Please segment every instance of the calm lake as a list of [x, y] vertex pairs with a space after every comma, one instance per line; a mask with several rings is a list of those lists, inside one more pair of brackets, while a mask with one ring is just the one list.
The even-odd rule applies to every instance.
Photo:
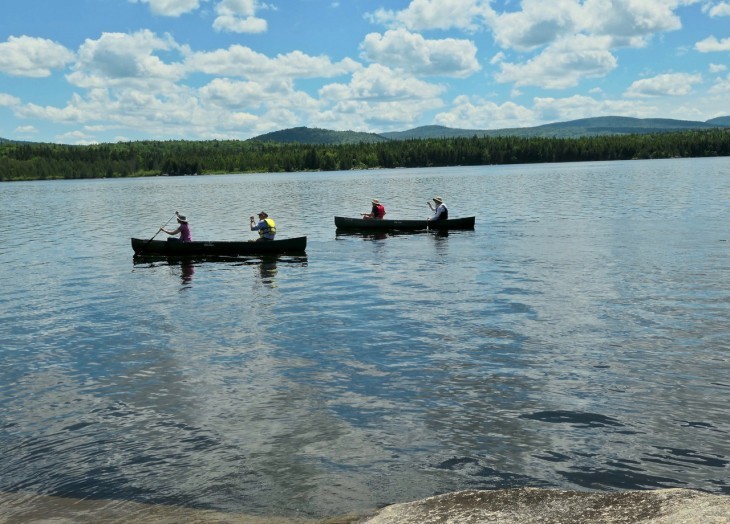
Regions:
[[[322, 517], [368, 513], [380, 506], [462, 489], [528, 486], [583, 490], [612, 490], [684, 487], [730, 494], [730, 161], [718, 158], [351, 172], [9, 183], [0, 184], [0, 457], [0, 492], [156, 503], [252, 515]], [[189, 216], [193, 239], [254, 239], [247, 217], [265, 209], [277, 222], [279, 238], [308, 235], [307, 256], [210, 262], [134, 262], [129, 237], [151, 238], [176, 210]], [[371, 198], [380, 198], [391, 218], [425, 218], [430, 214], [426, 201], [442, 195], [453, 217], [477, 215], [475, 231], [368, 236], [336, 234], [333, 217], [368, 212]]]

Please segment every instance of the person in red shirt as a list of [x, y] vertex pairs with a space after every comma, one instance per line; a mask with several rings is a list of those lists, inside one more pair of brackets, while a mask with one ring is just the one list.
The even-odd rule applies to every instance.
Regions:
[[370, 213], [366, 214], [361, 214], [363, 218], [368, 219], [382, 219], [386, 213], [384, 206], [380, 203], [378, 199], [372, 199], [372, 208]]

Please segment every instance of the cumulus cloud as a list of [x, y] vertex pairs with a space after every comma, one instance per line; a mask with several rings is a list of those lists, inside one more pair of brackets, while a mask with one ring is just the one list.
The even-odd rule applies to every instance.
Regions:
[[391, 67], [400, 68], [415, 74], [450, 76], [464, 78], [479, 70], [480, 66], [476, 58], [477, 48], [472, 41], [454, 39], [428, 40], [419, 34], [415, 34], [403, 29], [389, 30], [383, 35], [376, 33], [368, 34], [360, 46], [364, 59]]
[[263, 108], [269, 111], [284, 108], [295, 108], [301, 112], [316, 111], [319, 107], [319, 102], [306, 93], [295, 89], [292, 81], [284, 79], [273, 79], [269, 81], [238, 81], [225, 78], [216, 78], [198, 91], [201, 106], [215, 110], [221, 109], [234, 111], [239, 110], [254, 111]]
[[534, 124], [535, 120], [534, 112], [523, 106], [510, 102], [499, 104], [478, 97], [474, 98], [464, 95], [460, 95], [454, 100], [450, 111], [438, 113], [433, 121], [437, 124], [455, 128], [478, 129], [499, 129], [513, 126], [519, 121], [521, 126], [528, 126]]
[[391, 27], [400, 27], [412, 30], [443, 29], [455, 28], [470, 31], [476, 31], [482, 24], [482, 20], [489, 11], [488, 1], [482, 0], [412, 0], [407, 8], [399, 11], [383, 9], [379, 9], [372, 13], [368, 14], [368, 18], [373, 22], [382, 24]]
[[256, 0], [221, 0], [215, 8], [217, 15], [212, 27], [217, 31], [233, 32], [238, 33], [262, 33], [267, 31], [268, 27], [266, 20], [255, 16], [258, 8], [264, 7]]
[[25, 36], [15, 37], [11, 35], [6, 42], [0, 43], [0, 72], [15, 76], [33, 77], [37, 78], [50, 76], [53, 69], [61, 69], [74, 59], [73, 53], [63, 46], [48, 39]]
[[730, 37], [719, 40], [713, 35], [695, 44], [695, 49], [700, 52], [704, 53], [711, 52], [721, 52], [730, 51]]
[[646, 97], [669, 96], [682, 96], [691, 93], [693, 85], [703, 82], [700, 74], [676, 73], [664, 74], [649, 78], [643, 79], [633, 82], [624, 95], [630, 97]]
[[14, 96], [4, 93], [0, 93], [0, 106], [12, 107], [20, 104], [21, 103], [20, 99]]
[[177, 17], [183, 14], [194, 11], [199, 8], [199, 0], [128, 0], [132, 3], [145, 3], [149, 5], [152, 12], [158, 15], [173, 17]]
[[165, 63], [155, 52], [184, 51], [168, 36], [161, 38], [148, 30], [143, 30], [133, 34], [113, 33], [105, 33], [97, 40], [87, 39], [79, 49], [77, 62], [74, 67], [74, 72], [68, 75], [68, 80], [74, 85], [89, 88], [129, 84], [148, 85], [166, 81], [174, 81], [184, 77], [184, 69], [181, 63]]
[[669, 0], [614, 0], [607, 2], [600, 0], [587, 0], [578, 13], [579, 28], [596, 35], [611, 36], [614, 46], [630, 46], [639, 47], [645, 43], [646, 39], [656, 33], [677, 30], [681, 28], [681, 19], [673, 12], [679, 5], [679, 1]]
[[627, 116], [643, 117], [650, 116], [656, 112], [656, 107], [646, 105], [641, 101], [617, 100], [605, 100], [579, 95], [562, 98], [544, 97], [533, 98], [531, 107], [510, 102], [498, 104], [483, 98], [461, 95], [454, 100], [449, 111], [439, 113], [435, 119], [436, 123], [450, 127], [472, 129], [500, 129], [533, 126], [560, 121], [565, 121], [598, 116], [619, 114]]
[[730, 75], [728, 75], [724, 78], [718, 79], [709, 90], [711, 94], [726, 94], [724, 95], [730, 94]]
[[327, 56], [310, 56], [299, 51], [295, 51], [272, 58], [257, 52], [248, 47], [234, 44], [227, 49], [221, 49], [210, 52], [202, 52], [192, 53], [187, 56], [185, 63], [188, 70], [192, 72], [202, 72], [208, 74], [223, 75], [250, 78], [260, 78], [261, 76], [306, 78], [321, 77], [326, 78], [346, 74], [361, 68], [359, 64], [350, 59], [345, 59], [334, 64]]
[[601, 0], [587, 0], [583, 2], [576, 0], [558, 0], [547, 2], [540, 0], [522, 0], [521, 10], [499, 13], [490, 10], [485, 19], [495, 35], [495, 39], [500, 46], [506, 49], [528, 50], [547, 45], [565, 37], [578, 34], [609, 37], [610, 47], [632, 46], [637, 47], [645, 45], [647, 39], [655, 33], [681, 29], [681, 20], [672, 10], [678, 6], [675, 2], [662, 0], [615, 0], [608, 2]]
[[703, 10], [711, 17], [730, 16], [730, 3], [726, 2], [721, 2], [714, 4], [710, 3], [703, 6]]
[[546, 2], [539, 0], [524, 0], [522, 4], [522, 10], [500, 14], [491, 11], [486, 18], [494, 34], [495, 39], [501, 47], [522, 50], [529, 50], [549, 44], [562, 36], [573, 33], [577, 30], [576, 20], [579, 16], [580, 7], [575, 0], [557, 0], [553, 2]]
[[498, 82], [512, 82], [517, 86], [535, 85], [547, 88], [562, 89], [577, 85], [583, 77], [601, 77], [617, 67], [617, 59], [607, 50], [607, 37], [590, 37], [582, 35], [577, 36], [563, 39], [549, 46], [540, 54], [522, 64], [503, 62], [499, 63], [500, 70], [495, 76]]
[[710, 73], [719, 73], [723, 72], [727, 70], [727, 66], [723, 64], [710, 64], [709, 69]]
[[598, 100], [594, 98], [580, 95], [576, 95], [564, 98], [542, 97], [536, 97], [533, 101], [533, 110], [538, 120], [544, 123], [549, 122], [562, 121], [601, 116], [617, 115], [641, 117], [651, 113], [652, 109], [639, 103], [625, 100]]
[[350, 116], [362, 123], [368, 123], [371, 127], [378, 126], [408, 125], [415, 121], [426, 111], [444, 106], [440, 96], [446, 89], [442, 86], [422, 81], [402, 71], [394, 70], [378, 64], [374, 64], [366, 68], [355, 72], [348, 84], [336, 83], [325, 86], [319, 90], [320, 100], [330, 108], [324, 113], [336, 114], [340, 117]]
[[353, 74], [350, 84], [331, 84], [322, 88], [319, 93], [326, 99], [343, 101], [347, 100], [366, 101], [406, 101], [410, 99], [431, 99], [437, 97], [444, 91], [443, 87], [425, 82], [399, 73], [391, 69], [381, 65], [375, 64]]

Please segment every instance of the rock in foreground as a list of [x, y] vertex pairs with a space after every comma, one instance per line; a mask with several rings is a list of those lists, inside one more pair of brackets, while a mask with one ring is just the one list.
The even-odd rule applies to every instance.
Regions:
[[436, 496], [409, 503], [396, 504], [382, 509], [374, 516], [363, 521], [368, 524], [460, 524], [464, 523], [495, 524], [576, 524], [723, 524], [730, 523], [730, 497], [682, 489], [673, 489], [608, 493], [592, 493], [531, 488], [518, 488], [505, 490], [485, 491], [463, 491]]

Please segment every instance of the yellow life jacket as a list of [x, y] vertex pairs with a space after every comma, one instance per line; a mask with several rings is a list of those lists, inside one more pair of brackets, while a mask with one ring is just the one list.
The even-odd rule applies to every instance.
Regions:
[[264, 219], [264, 223], [265, 221], [267, 227], [259, 229], [259, 235], [262, 237], [267, 233], [274, 235], [276, 234], [276, 225], [273, 219], [269, 218]]

